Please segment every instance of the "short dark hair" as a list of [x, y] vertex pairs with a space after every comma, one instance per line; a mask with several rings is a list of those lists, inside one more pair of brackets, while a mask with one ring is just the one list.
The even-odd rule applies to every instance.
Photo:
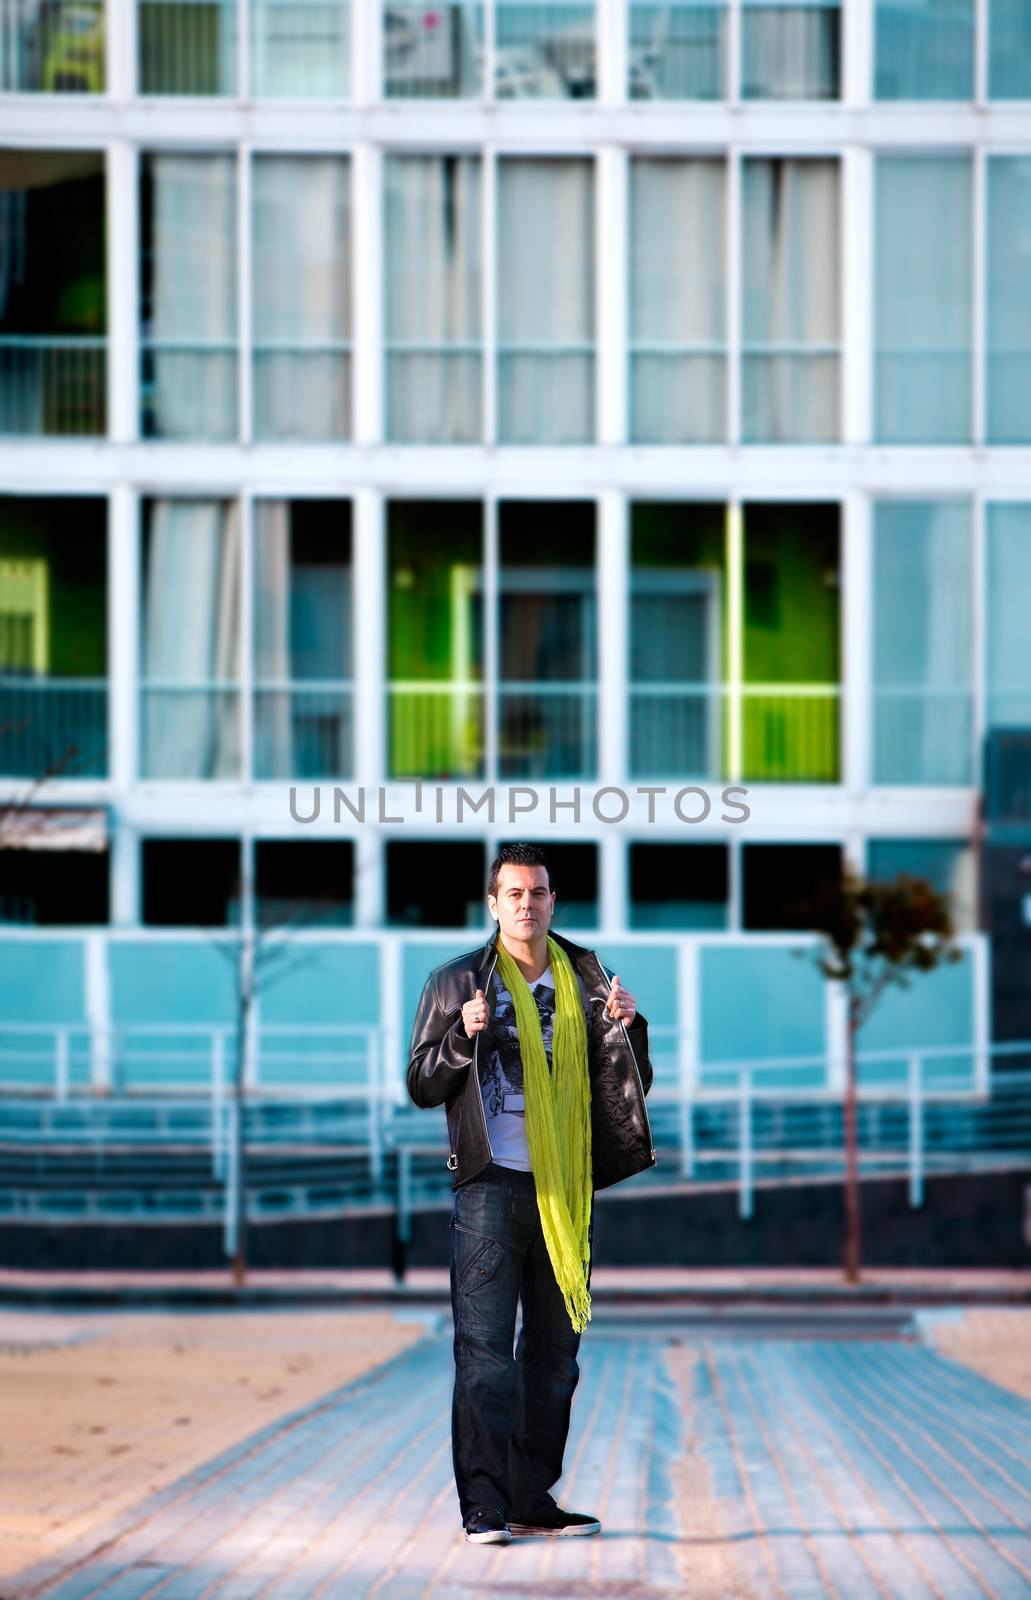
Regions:
[[543, 866], [548, 873], [549, 893], [554, 890], [550, 865], [544, 851], [538, 846], [525, 843], [502, 845], [490, 868], [487, 892], [489, 896], [496, 896], [499, 873], [502, 866], [506, 864], [525, 866]]

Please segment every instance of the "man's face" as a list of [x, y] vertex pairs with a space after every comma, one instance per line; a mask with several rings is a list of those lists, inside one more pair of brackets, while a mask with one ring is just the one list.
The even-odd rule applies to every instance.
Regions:
[[497, 916], [502, 934], [507, 942], [528, 942], [548, 931], [553, 917], [555, 894], [549, 890], [548, 870], [542, 866], [523, 866], [506, 863], [499, 869], [496, 895], [488, 896], [488, 905], [492, 915]]

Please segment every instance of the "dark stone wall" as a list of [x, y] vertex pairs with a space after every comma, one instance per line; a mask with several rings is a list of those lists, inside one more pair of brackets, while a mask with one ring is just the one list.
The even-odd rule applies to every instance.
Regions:
[[[709, 1267], [836, 1267], [841, 1261], [842, 1203], [840, 1186], [824, 1184], [756, 1190], [754, 1219], [743, 1223], [738, 1216], [734, 1191], [635, 1195], [631, 1184], [597, 1197], [594, 1258], [598, 1265]], [[1025, 1190], [1031, 1185], [1031, 1164], [1025, 1171], [927, 1179], [924, 1207], [910, 1210], [905, 1180], [884, 1180], [863, 1184], [863, 1262], [870, 1267], [971, 1267], [1006, 1269], [1031, 1266], [1031, 1251], [1024, 1237]], [[224, 1268], [221, 1228], [191, 1225], [82, 1227], [4, 1225], [0, 1230], [0, 1266], [18, 1269], [180, 1271]], [[247, 1257], [254, 1268], [390, 1267], [394, 1249], [394, 1221], [389, 1215], [367, 1215], [342, 1220], [283, 1222], [251, 1226]], [[445, 1266], [448, 1252], [448, 1211], [442, 1210], [414, 1215], [407, 1259], [411, 1266]]]

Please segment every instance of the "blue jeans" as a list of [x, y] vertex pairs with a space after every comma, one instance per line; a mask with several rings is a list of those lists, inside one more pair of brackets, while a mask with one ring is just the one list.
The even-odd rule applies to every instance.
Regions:
[[[527, 1521], [555, 1503], [548, 1491], [560, 1476], [573, 1395], [580, 1374], [577, 1359], [580, 1335], [573, 1331], [552, 1268], [541, 1229], [533, 1175], [493, 1165], [455, 1191], [451, 1231], [451, 1288], [456, 1372], [452, 1414], [453, 1466], [463, 1522], [477, 1509], [493, 1509], [512, 1521]], [[523, 1318], [518, 1344], [513, 1355], [517, 1304], [521, 1297]]]

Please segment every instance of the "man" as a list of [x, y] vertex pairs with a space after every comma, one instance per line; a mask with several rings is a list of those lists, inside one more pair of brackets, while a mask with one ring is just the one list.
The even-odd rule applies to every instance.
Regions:
[[[498, 928], [485, 945], [434, 970], [425, 984], [413, 1028], [408, 1071], [408, 1092], [419, 1107], [446, 1105], [455, 1193], [451, 1232], [451, 1285], [456, 1373], [452, 1414], [453, 1463], [465, 1537], [472, 1543], [508, 1543], [512, 1536], [596, 1534], [601, 1528], [595, 1516], [560, 1510], [549, 1491], [561, 1474], [582, 1329], [588, 1318], [593, 1193], [655, 1164], [645, 1098], [652, 1079], [645, 1020], [617, 976], [609, 976], [594, 953], [549, 932], [556, 898], [543, 851], [526, 844], [504, 847], [490, 869], [487, 903]], [[522, 1299], [522, 1327], [513, 1359], [516, 1309]]]

